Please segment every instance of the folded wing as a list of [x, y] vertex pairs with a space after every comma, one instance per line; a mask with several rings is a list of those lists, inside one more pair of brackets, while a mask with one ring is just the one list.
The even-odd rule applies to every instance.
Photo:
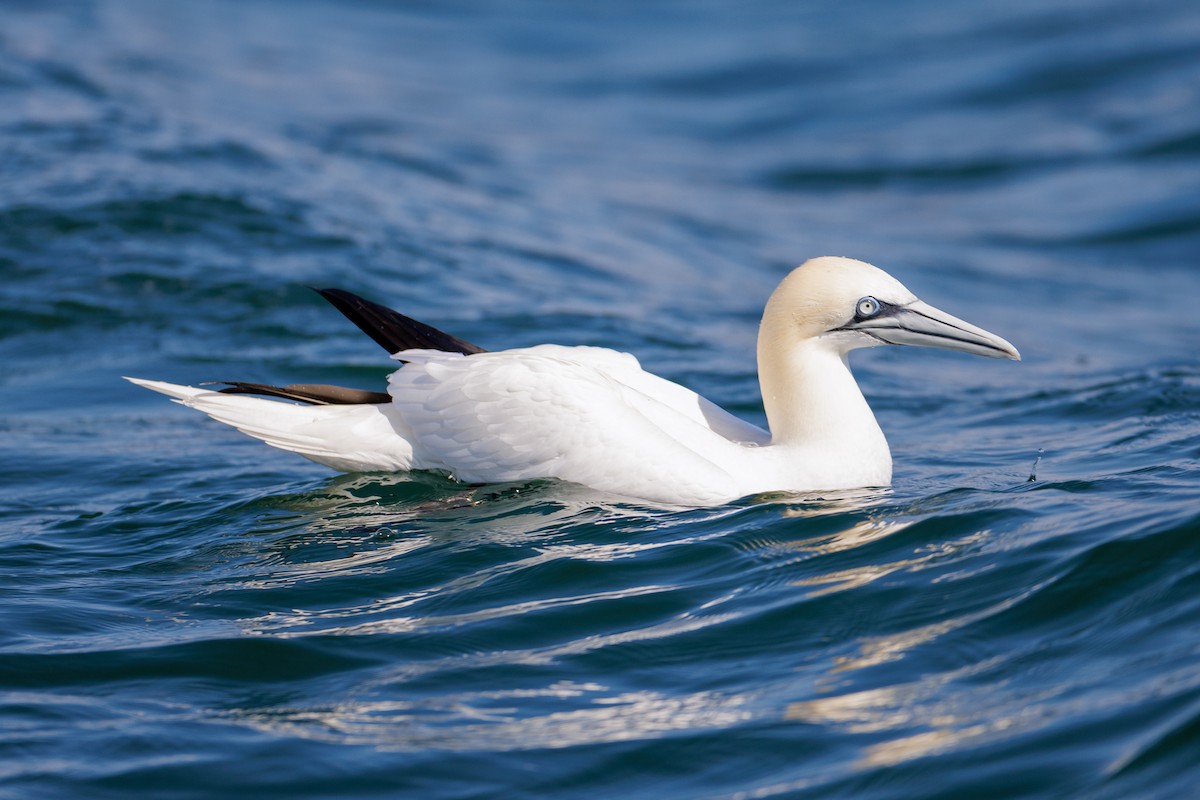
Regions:
[[482, 483], [554, 477], [617, 493], [670, 502], [709, 502], [714, 496], [728, 497], [736, 480], [723, 465], [733, 459], [740, 446], [707, 426], [700, 411], [689, 415], [635, 388], [625, 377], [642, 373], [634, 357], [600, 348], [538, 347], [464, 356], [431, 351], [405, 351], [396, 357], [409, 363], [391, 376], [389, 390], [395, 407], [410, 429], [416, 468], [447, 470], [459, 480]]

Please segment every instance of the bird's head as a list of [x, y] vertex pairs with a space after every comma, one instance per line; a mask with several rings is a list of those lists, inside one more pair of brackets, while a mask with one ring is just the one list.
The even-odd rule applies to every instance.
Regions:
[[891, 275], [868, 263], [843, 257], [820, 257], [809, 260], [788, 275], [773, 294], [764, 313], [764, 330], [770, 321], [775, 334], [801, 340], [818, 340], [844, 353], [853, 349], [887, 344], [935, 347], [956, 350], [990, 357], [1020, 359], [1018, 351], [1006, 340], [924, 303]]

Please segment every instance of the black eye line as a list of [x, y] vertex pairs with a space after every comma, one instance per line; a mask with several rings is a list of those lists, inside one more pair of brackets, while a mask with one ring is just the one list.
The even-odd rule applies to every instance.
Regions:
[[855, 304], [855, 316], [848, 324], [830, 330], [830, 332], [841, 331], [853, 331], [863, 333], [877, 339], [884, 344], [889, 344], [885, 340], [880, 339], [868, 330], [863, 328], [855, 327], [857, 323], [861, 323], [867, 320], [873, 320], [892, 316], [905, 307], [876, 299], [880, 309], [874, 314], [867, 317], [863, 316], [857, 312], [858, 303]]

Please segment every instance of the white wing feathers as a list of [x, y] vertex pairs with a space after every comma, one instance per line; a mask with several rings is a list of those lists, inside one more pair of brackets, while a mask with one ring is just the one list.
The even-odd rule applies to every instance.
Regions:
[[408, 364], [391, 376], [389, 390], [396, 407], [412, 431], [416, 468], [445, 469], [458, 479], [473, 483], [555, 477], [623, 494], [681, 502], [706, 502], [716, 494], [728, 496], [736, 481], [720, 464], [727, 463], [741, 447], [709, 429], [695, 394], [661, 379], [654, 379], [674, 390], [672, 400], [686, 400], [681, 408], [631, 386], [645, 375], [633, 356], [604, 349], [547, 345], [467, 356], [434, 351], [407, 351], [396, 355]]

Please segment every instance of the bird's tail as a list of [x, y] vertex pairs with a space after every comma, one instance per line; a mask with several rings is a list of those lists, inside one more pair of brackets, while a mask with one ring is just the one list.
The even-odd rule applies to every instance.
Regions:
[[199, 411], [273, 447], [300, 454], [316, 462], [344, 472], [406, 470], [411, 468], [413, 455], [407, 428], [389, 404], [317, 405], [301, 405], [239, 394], [229, 394], [183, 385], [126, 377], [134, 384], [172, 397], [176, 402]]

